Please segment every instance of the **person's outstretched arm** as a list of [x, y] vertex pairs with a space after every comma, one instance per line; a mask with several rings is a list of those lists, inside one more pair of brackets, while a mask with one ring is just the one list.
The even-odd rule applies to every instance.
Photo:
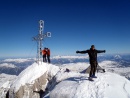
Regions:
[[84, 54], [89, 52], [86, 50], [82, 51], [76, 51], [76, 53], [79, 53]]
[[97, 53], [105, 53], [107, 51], [105, 50], [97, 50]]

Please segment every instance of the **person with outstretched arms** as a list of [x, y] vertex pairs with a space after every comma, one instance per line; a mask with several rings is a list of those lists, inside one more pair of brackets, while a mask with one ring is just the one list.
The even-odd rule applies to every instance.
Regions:
[[103, 53], [107, 52], [104, 50], [96, 50], [94, 45], [91, 45], [91, 48], [88, 50], [80, 51], [76, 51], [76, 53], [80, 53], [83, 54], [88, 53], [89, 57], [89, 62], [91, 67], [89, 75], [89, 80], [94, 80], [91, 78], [96, 78], [95, 74], [98, 62], [97, 64], [97, 53]]

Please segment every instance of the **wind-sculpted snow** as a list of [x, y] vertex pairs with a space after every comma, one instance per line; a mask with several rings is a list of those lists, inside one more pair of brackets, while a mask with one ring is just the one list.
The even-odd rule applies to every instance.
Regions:
[[16, 89], [14, 89], [14, 92], [17, 92], [21, 85], [25, 85], [27, 83], [33, 84], [33, 81], [44, 74], [47, 70], [46, 64], [42, 64], [38, 65], [39, 64], [35, 63], [34, 64], [30, 66], [20, 73], [20, 74], [16, 80], [11, 87]]
[[34, 63], [30, 66], [26, 68], [26, 69], [21, 72], [11, 87], [11, 88], [15, 88], [14, 91], [15, 92], [17, 92], [20, 87], [21, 86], [22, 86], [28, 83], [29, 84], [33, 84], [34, 80], [40, 77], [41, 76], [46, 72], [48, 72], [48, 75], [53, 76], [57, 73], [58, 70], [59, 72], [59, 67], [55, 66], [53, 68], [53, 65], [45, 63], [40, 62], [39, 64], [35, 63]]

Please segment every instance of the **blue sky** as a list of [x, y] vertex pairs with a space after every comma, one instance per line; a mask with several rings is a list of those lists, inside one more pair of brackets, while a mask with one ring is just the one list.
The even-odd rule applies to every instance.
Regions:
[[45, 24], [44, 29], [44, 33], [48, 31], [52, 33], [52, 38], [46, 38], [43, 42], [43, 47], [47, 47], [51, 49], [51, 55], [76, 55], [75, 50], [84, 50], [89, 49], [92, 44], [93, 44], [97, 47], [95, 48], [100, 50], [105, 49], [109, 55], [109, 53], [130, 53], [130, 44], [129, 46], [130, 40], [130, 0], [5, 0], [1, 0], [0, 3], [0, 57], [22, 57], [35, 56], [37, 51], [37, 47], [36, 42], [32, 41], [32, 37], [38, 34], [39, 25], [38, 20], [44, 20]]

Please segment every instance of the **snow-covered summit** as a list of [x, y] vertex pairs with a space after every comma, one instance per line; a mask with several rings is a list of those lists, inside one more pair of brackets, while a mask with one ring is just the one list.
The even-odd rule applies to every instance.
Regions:
[[123, 58], [119, 55], [115, 55], [114, 58], [116, 59], [120, 59]]
[[[23, 71], [22, 71], [14, 82], [11, 86], [11, 87], [16, 95], [21, 94], [20, 91], [25, 95], [22, 97], [30, 97], [31, 93], [37, 92], [40, 94], [39, 97], [42, 94], [42, 98], [129, 98], [130, 96], [129, 87], [130, 89], [130, 81], [126, 79], [126, 78], [115, 73], [108, 72], [104, 73], [96, 73], [97, 78], [95, 78], [93, 82], [88, 80], [88, 73], [84, 73], [86, 69], [89, 65], [89, 63], [74, 63], [64, 64], [59, 67], [52, 64], [42, 63], [39, 64], [39, 65], [36, 63], [34, 63], [28, 67]], [[106, 64], [110, 65], [111, 64], [115, 64], [115, 62], [103, 61], [105, 62], [101, 62], [101, 66], [105, 65]], [[38, 88], [39, 85], [40, 85], [42, 91], [42, 88], [46, 88], [44, 94], [39, 91]], [[38, 98], [40, 98], [34, 94], [33, 97]], [[32, 88], [28, 88], [33, 84], [35, 85], [31, 87]], [[41, 84], [41, 81], [44, 82], [42, 86]], [[33, 82], [39, 83], [40, 84], [36, 84]], [[22, 90], [18, 90], [21, 88], [23, 88]], [[25, 84], [25, 88], [24, 86]]]
[[[53, 66], [52, 68], [51, 64], [44, 63], [40, 62], [39, 64], [35, 62], [36, 63], [34, 63], [30, 66], [28, 67], [20, 73], [18, 77], [11, 87], [11, 88], [15, 88], [14, 91], [15, 92], [17, 92], [19, 90], [20, 86], [24, 85], [28, 83], [29, 84], [33, 84], [35, 80], [50, 70], [54, 68]], [[52, 74], [58, 71], [55, 71], [57, 70], [53, 71], [53, 73]], [[51, 66], [51, 68], [49, 67]], [[58, 68], [57, 66], [56, 68]]]

